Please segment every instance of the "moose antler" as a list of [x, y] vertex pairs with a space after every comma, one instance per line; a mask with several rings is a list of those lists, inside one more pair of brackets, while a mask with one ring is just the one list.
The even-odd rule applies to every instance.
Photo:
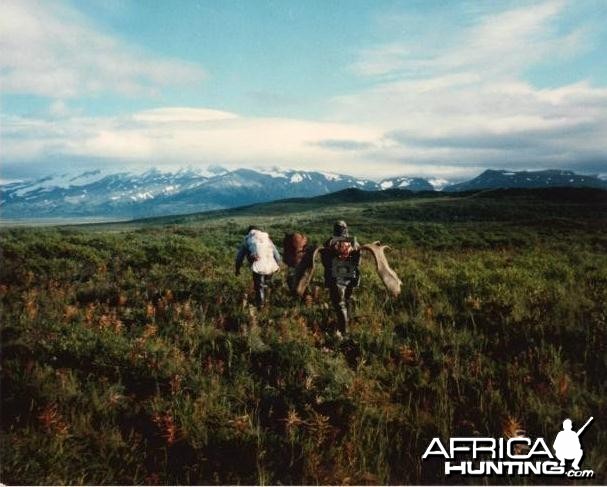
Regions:
[[376, 265], [377, 271], [385, 286], [392, 295], [396, 297], [400, 294], [402, 282], [394, 271], [389, 265], [385, 256], [384, 251], [390, 247], [380, 244], [380, 241], [376, 241], [371, 244], [366, 244], [361, 246], [361, 250], [368, 251], [373, 255]]

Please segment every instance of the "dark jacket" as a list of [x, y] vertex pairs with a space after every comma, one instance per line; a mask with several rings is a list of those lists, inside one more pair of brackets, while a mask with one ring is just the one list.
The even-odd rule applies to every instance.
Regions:
[[[361, 256], [360, 247], [355, 237], [339, 236], [334, 236], [326, 241], [321, 251], [321, 258], [324, 268], [324, 279], [325, 287], [329, 288], [338, 285], [343, 285], [351, 287], [355, 287], [359, 285], [360, 281], [360, 271], [359, 269]], [[347, 258], [339, 254], [335, 247], [341, 242], [346, 242], [350, 244], [351, 250]]]

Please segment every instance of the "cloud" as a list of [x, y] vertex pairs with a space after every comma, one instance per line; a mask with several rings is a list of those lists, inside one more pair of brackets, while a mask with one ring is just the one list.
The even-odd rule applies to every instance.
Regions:
[[[284, 118], [263, 118], [205, 108], [169, 107], [142, 111], [129, 115], [110, 117], [92, 117], [76, 116], [52, 119], [40, 119], [6, 116], [2, 120], [2, 159], [5, 166], [32, 162], [90, 161], [95, 168], [101, 159], [120, 167], [144, 164], [172, 168], [188, 165], [224, 164], [229, 167], [260, 165], [329, 170], [373, 177], [400, 174], [451, 178], [472, 176], [487, 167], [505, 168], [566, 167], [593, 172], [607, 157], [604, 141], [607, 137], [607, 90], [580, 83], [554, 89], [539, 90], [525, 83], [490, 84], [475, 92], [455, 83], [438, 83], [435, 89], [412, 91], [401, 86], [378, 87], [349, 99], [347, 109], [351, 117], [337, 122], [313, 121]], [[357, 123], [365, 114], [365, 124]]]
[[71, 98], [106, 93], [114, 93], [127, 96], [154, 96], [164, 87], [171, 85], [190, 85], [199, 83], [206, 75], [198, 65], [178, 60], [157, 58], [100, 31], [88, 20], [69, 7], [57, 2], [44, 2], [33, 0], [6, 0], [2, 2], [0, 20], [0, 82], [3, 93], [31, 94], [56, 98]]
[[353, 140], [345, 140], [325, 139], [315, 142], [311, 143], [311, 145], [315, 145], [324, 148], [341, 151], [358, 151], [368, 149], [374, 146], [371, 142], [364, 142]]
[[[559, 27], [568, 5], [558, 0], [489, 14], [484, 7], [478, 19], [465, 27], [435, 34], [427, 45], [395, 37], [390, 42], [363, 50], [353, 69], [361, 78], [360, 89], [331, 98], [327, 104], [327, 115], [321, 120], [280, 117], [258, 117], [207, 107], [161, 107], [120, 116], [92, 117], [71, 111], [69, 102], [54, 102], [49, 109], [52, 118], [2, 117], [2, 160], [4, 165], [61, 164], [88, 163], [94, 168], [102, 161], [118, 166], [147, 165], [172, 168], [188, 165], [222, 164], [230, 167], [273, 166], [334, 171], [378, 178], [390, 175], [460, 178], [473, 176], [486, 167], [513, 169], [568, 168], [594, 173], [607, 162], [607, 89], [582, 78], [562, 86], [541, 89], [525, 79], [525, 71], [548, 58], [558, 60], [584, 49], [587, 32], [579, 21], [564, 29]], [[14, 51], [2, 60], [11, 68], [0, 71], [16, 87], [53, 97], [67, 97], [110, 90], [122, 93], [152, 94], [170, 82], [199, 82], [203, 75], [199, 68], [174, 60], [159, 60], [144, 56], [97, 31], [71, 10], [45, 3], [32, 10], [32, 4], [5, 2], [12, 23], [7, 30], [24, 44], [23, 56], [17, 55], [16, 43], [0, 23], [2, 43]], [[287, 101], [266, 93], [256, 93], [262, 102], [288, 105]], [[17, 82], [18, 76], [32, 83]]]
[[[565, 1], [555, 0], [512, 9], [497, 13], [483, 13], [472, 26], [464, 30], [445, 29], [440, 37], [431, 32], [419, 32], [416, 39], [405, 41], [393, 41], [362, 50], [357, 61], [350, 68], [360, 76], [383, 77], [403, 77], [425, 79], [454, 72], [471, 71], [487, 78], [506, 74], [512, 76], [531, 64], [542, 60], [546, 54], [561, 57], [574, 54], [585, 42], [586, 29], [579, 27], [562, 34], [554, 27], [564, 11]], [[405, 18], [409, 22], [420, 22], [417, 18]], [[417, 27], [406, 24], [402, 29], [407, 30]], [[436, 28], [430, 22], [427, 28]]]
[[235, 167], [252, 164], [289, 166], [294, 168], [341, 169], [350, 164], [353, 173], [360, 173], [365, 161], [361, 154], [335, 154], [334, 148], [315, 143], [324, 140], [343, 141], [347, 139], [350, 143], [364, 145], [382, 136], [380, 131], [354, 125], [281, 118], [263, 118], [247, 117], [232, 113], [200, 108], [170, 107], [139, 112], [127, 116], [105, 117], [74, 117], [66, 119], [45, 120], [11, 116], [5, 116], [1, 122], [3, 127], [3, 160], [14, 165], [34, 160], [44, 161], [59, 155], [69, 159], [96, 160], [100, 158], [117, 161], [121, 164], [134, 164], [142, 161], [159, 166], [176, 167], [192, 164], [204, 165], [214, 163]]
[[230, 112], [203, 108], [177, 107], [171, 107], [167, 108], [161, 108], [148, 110], [134, 114], [132, 118], [137, 122], [160, 123], [189, 123], [209, 122], [223, 120], [229, 120], [238, 118], [238, 115]]
[[509, 82], [474, 85], [440, 84], [438, 88], [419, 90], [407, 83], [392, 83], [376, 87], [365, 92], [335, 100], [337, 118], [343, 122], [364, 117], [367, 124], [383, 128], [383, 135], [375, 145], [376, 149], [374, 156], [385, 161], [401, 161], [421, 165], [443, 165], [491, 167], [567, 167], [584, 171], [591, 152], [593, 161], [602, 155], [603, 161], [607, 160], [607, 89], [593, 87], [585, 82], [554, 89], [538, 89], [522, 82]]
[[383, 136], [372, 156], [385, 161], [399, 161], [416, 166], [420, 172], [428, 170], [428, 166], [489, 167], [568, 167], [584, 171], [596, 167], [596, 160], [607, 161], [607, 88], [594, 86], [585, 80], [551, 88], [537, 88], [523, 78], [526, 71], [546, 59], [558, 61], [584, 50], [588, 41], [586, 27], [578, 22], [564, 30], [561, 25], [568, 6], [564, 1], [551, 1], [489, 14], [485, 12], [466, 29], [444, 31], [439, 43], [432, 37], [428, 45], [398, 39], [361, 51], [358, 61], [350, 68], [360, 76], [374, 81], [368, 89], [332, 98], [332, 120], [345, 123], [358, 120], [383, 130]]

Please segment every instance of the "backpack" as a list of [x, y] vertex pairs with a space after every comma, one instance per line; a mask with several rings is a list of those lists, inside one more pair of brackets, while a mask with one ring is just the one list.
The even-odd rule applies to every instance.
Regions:
[[291, 234], [286, 234], [283, 241], [283, 258], [287, 266], [294, 268], [299, 264], [303, 257], [305, 248], [307, 244], [308, 240], [306, 236], [300, 233], [293, 233]]
[[352, 280], [356, 280], [359, 274], [358, 269], [360, 257], [359, 252], [354, 250], [353, 239], [346, 237], [333, 237], [326, 245], [328, 250], [325, 268], [330, 272], [330, 276], [339, 282]]
[[353, 250], [352, 243], [348, 240], [339, 240], [334, 242], [332, 246], [332, 250], [336, 258], [343, 261], [348, 259]]
[[245, 238], [245, 242], [248, 252], [251, 257], [255, 256], [257, 259], [252, 261], [251, 268], [254, 273], [265, 275], [270, 275], [277, 271], [279, 267], [274, 257], [274, 246], [268, 234], [259, 230], [252, 230]]

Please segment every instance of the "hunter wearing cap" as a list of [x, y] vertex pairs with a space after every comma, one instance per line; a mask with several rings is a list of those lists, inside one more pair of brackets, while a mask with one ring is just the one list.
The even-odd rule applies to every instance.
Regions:
[[360, 247], [355, 237], [350, 237], [346, 222], [341, 220], [334, 223], [332, 237], [326, 241], [321, 253], [324, 270], [324, 279], [325, 287], [329, 289], [332, 304], [337, 314], [337, 328], [340, 335], [347, 332], [353, 290], [360, 284], [360, 273], [359, 268], [361, 256]]

